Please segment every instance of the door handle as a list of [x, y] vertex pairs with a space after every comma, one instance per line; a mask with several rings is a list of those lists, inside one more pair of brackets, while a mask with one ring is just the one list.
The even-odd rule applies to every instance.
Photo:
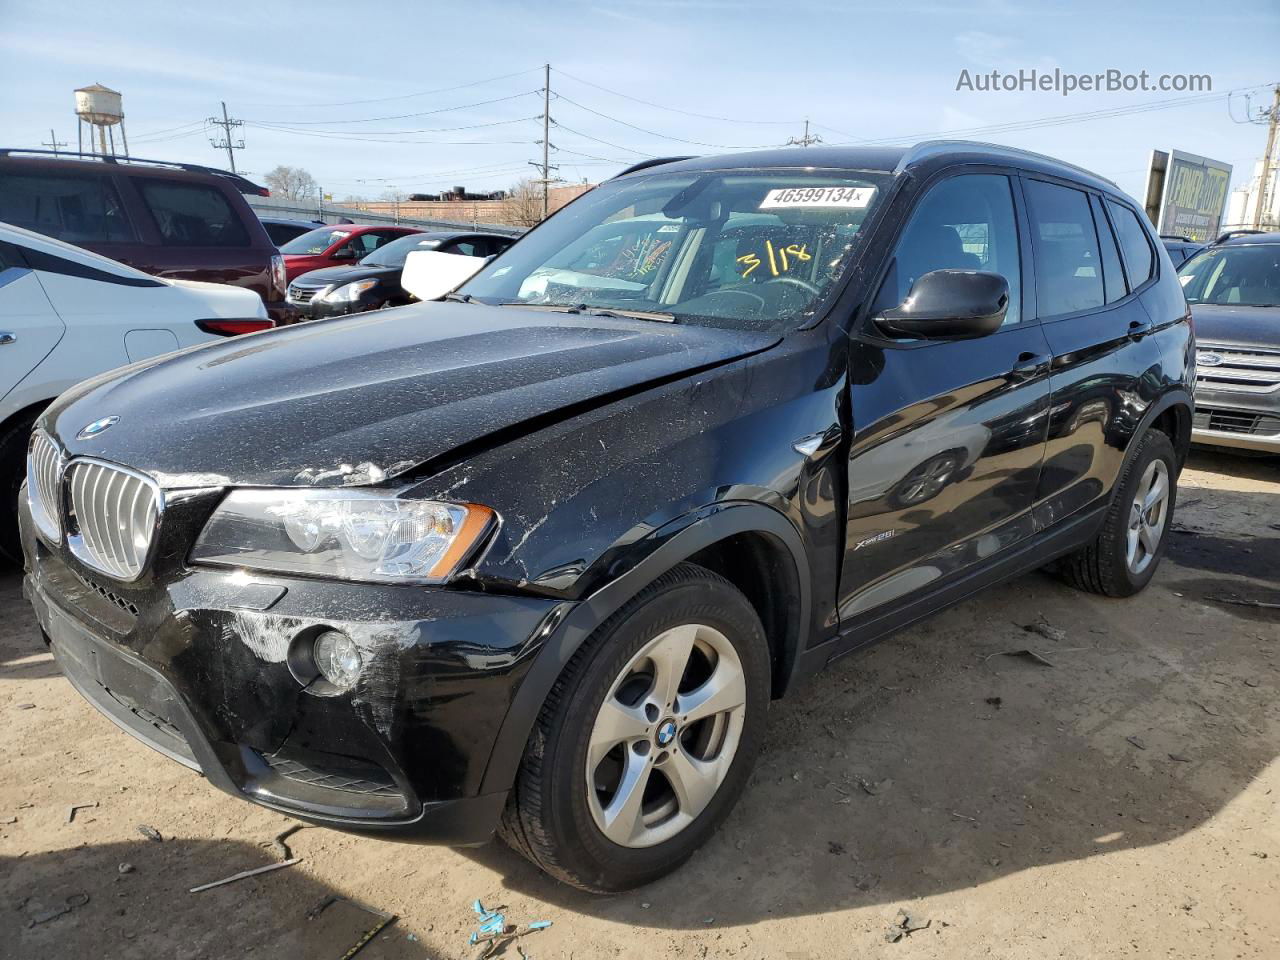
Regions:
[[15, 334], [8, 332], [0, 332], [0, 346], [11, 344], [16, 342], [17, 338]]
[[1024, 352], [1018, 356], [1018, 361], [1009, 372], [1009, 379], [1016, 381], [1024, 381], [1032, 379], [1048, 370], [1052, 359], [1050, 355], [1040, 355], [1028, 352]]
[[1141, 339], [1153, 331], [1153, 324], [1149, 321], [1132, 321], [1129, 323], [1127, 336], [1132, 340], [1136, 341]]

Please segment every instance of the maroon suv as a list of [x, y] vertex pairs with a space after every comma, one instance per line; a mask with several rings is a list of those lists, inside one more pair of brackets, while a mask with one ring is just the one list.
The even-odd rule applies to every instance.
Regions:
[[261, 295], [272, 317], [284, 317], [285, 280], [283, 259], [242, 194], [268, 195], [269, 191], [237, 175], [207, 167], [119, 157], [102, 158], [0, 148], [0, 220], [72, 243], [155, 275], [168, 278], [226, 283], [246, 287]]

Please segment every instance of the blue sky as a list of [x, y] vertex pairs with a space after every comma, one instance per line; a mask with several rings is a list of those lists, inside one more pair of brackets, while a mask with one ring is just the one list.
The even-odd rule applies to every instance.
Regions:
[[[227, 101], [232, 116], [247, 120], [239, 167], [259, 176], [278, 163], [303, 166], [335, 197], [445, 188], [502, 189], [530, 171], [526, 161], [540, 157], [541, 64], [552, 63], [555, 158], [566, 181], [596, 180], [643, 156], [723, 152], [723, 148], [778, 144], [799, 133], [806, 116], [826, 143], [923, 135], [1163, 101], [1183, 94], [1151, 93], [957, 92], [959, 72], [1021, 69], [1211, 74], [1216, 98], [1187, 105], [1105, 119], [973, 135], [1054, 155], [1090, 168], [1138, 195], [1152, 147], [1181, 149], [1233, 163], [1238, 183], [1264, 148], [1265, 128], [1232, 121], [1227, 91], [1280, 80], [1280, 6], [1272, 0], [1063, 3], [976, 0], [958, 5], [931, 0], [874, 3], [732, 0], [605, 0], [549, 3], [470, 0], [465, 4], [424, 2], [238, 4], [0, 0], [0, 123], [3, 145], [36, 146], [50, 136], [76, 144], [72, 89], [97, 81], [121, 91], [134, 155], [225, 166], [200, 122]], [[1237, 120], [1245, 114], [1244, 97], [1229, 102]], [[1254, 107], [1269, 103], [1269, 90], [1254, 90]]]

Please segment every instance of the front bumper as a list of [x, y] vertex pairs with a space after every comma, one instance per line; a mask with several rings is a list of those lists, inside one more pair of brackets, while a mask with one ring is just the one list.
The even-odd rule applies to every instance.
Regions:
[[[57, 662], [78, 692], [118, 726], [228, 793], [316, 824], [419, 841], [465, 846], [490, 838], [507, 794], [479, 792], [498, 731], [547, 619], [560, 604], [535, 598], [497, 597], [465, 592], [254, 577], [250, 584], [233, 573], [195, 568], [149, 583], [124, 586], [79, 566], [73, 556], [35, 536], [23, 496], [19, 514], [28, 571], [23, 586]], [[290, 672], [287, 654], [300, 635], [319, 627], [343, 630], [365, 652], [366, 672], [350, 694], [322, 697], [307, 691]]]
[[1195, 412], [1193, 417], [1192, 440], [1197, 443], [1280, 454], [1280, 351], [1273, 348], [1202, 343], [1198, 345], [1198, 359], [1213, 354], [1217, 359], [1213, 366], [1198, 362]]
[[[361, 294], [357, 301], [327, 301], [316, 295], [306, 302], [293, 300], [287, 301], [291, 308], [297, 311], [302, 318], [308, 320], [320, 319], [364, 312], [378, 308], [382, 304], [384, 294], [376, 287]], [[316, 294], [322, 294], [329, 288], [321, 288]]]
[[1195, 410], [1193, 418], [1192, 439], [1195, 443], [1280, 454], [1280, 394], [1274, 397], [1253, 395], [1221, 390], [1208, 390], [1202, 386], [1197, 389]]

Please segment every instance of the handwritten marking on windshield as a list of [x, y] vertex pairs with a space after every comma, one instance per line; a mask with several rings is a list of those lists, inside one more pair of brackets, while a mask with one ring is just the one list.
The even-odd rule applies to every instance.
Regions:
[[[790, 271], [793, 257], [796, 262], [804, 262], [812, 259], [812, 255], [807, 252], [807, 244], [791, 244], [784, 246], [780, 245], [775, 248], [771, 241], [765, 240], [765, 251], [771, 275], [775, 277]], [[747, 265], [741, 274], [744, 279], [765, 262], [759, 254], [749, 253], [735, 259], [737, 263]]]

